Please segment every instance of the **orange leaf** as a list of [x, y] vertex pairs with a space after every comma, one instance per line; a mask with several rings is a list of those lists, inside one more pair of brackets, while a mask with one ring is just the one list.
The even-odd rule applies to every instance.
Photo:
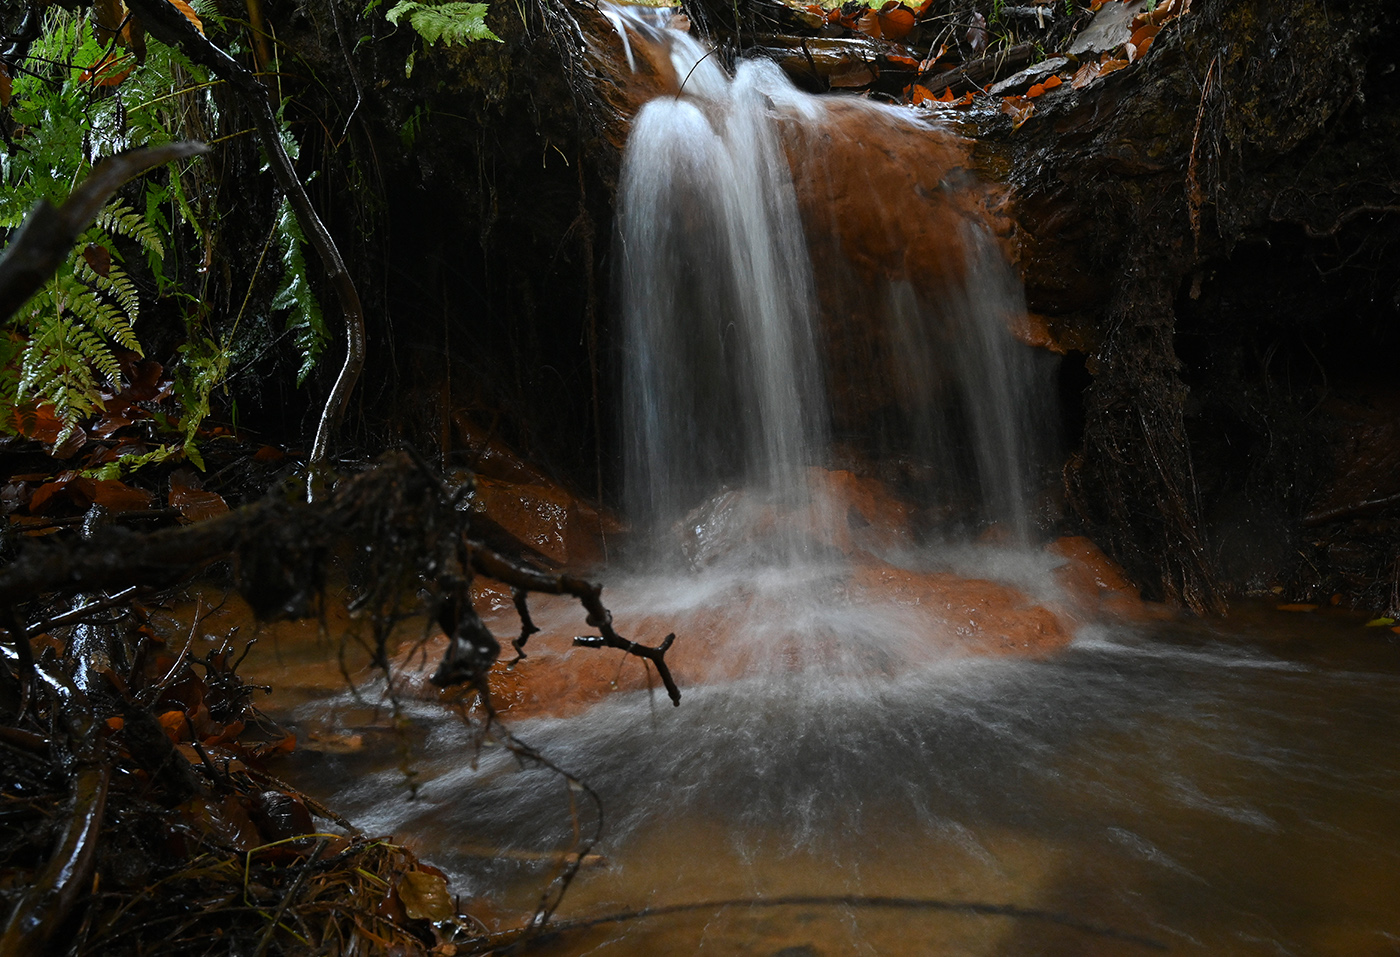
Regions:
[[1017, 129], [1027, 121], [1034, 112], [1034, 106], [1027, 97], [1014, 96], [1003, 98], [1001, 110], [1011, 116], [1013, 123], [1013, 130]]
[[29, 503], [29, 514], [34, 515], [43, 514], [47, 503], [66, 488], [76, 477], [76, 472], [69, 471], [60, 474], [52, 481], [44, 484], [34, 491]]
[[941, 45], [939, 49], [936, 53], [922, 61], [919, 65], [919, 69], [920, 73], [930, 71], [946, 53], [948, 49], [947, 43]]
[[178, 9], [185, 17], [191, 21], [201, 34], [204, 33], [201, 20], [188, 3], [184, 0], [167, 0], [167, 2]]
[[1087, 86], [1099, 76], [1100, 64], [1096, 63], [1084, 63], [1076, 72], [1071, 82], [1072, 89], [1077, 90], [1082, 89]]
[[915, 15], [907, 9], [896, 7], [887, 11], [883, 11], [876, 15], [884, 38], [892, 40], [900, 40], [907, 36], [913, 29], [915, 25]]
[[209, 491], [188, 489], [176, 490], [173, 486], [169, 498], [170, 506], [178, 509], [185, 520], [192, 523], [205, 520], [230, 511], [226, 501], [217, 493]]
[[125, 69], [117, 69], [127, 58], [125, 54], [121, 56], [106, 56], [92, 67], [84, 71], [80, 76], [80, 82], [91, 82], [96, 86], [117, 86], [133, 71], [134, 65], [127, 65]]
[[1103, 76], [1116, 71], [1126, 68], [1130, 63], [1127, 59], [1118, 58], [1107, 60], [1099, 64], [1098, 75]]
[[876, 39], [883, 38], [879, 15], [875, 10], [868, 10], [855, 21], [854, 28], [858, 31]]
[[910, 92], [909, 97], [912, 104], [917, 105], [926, 101], [937, 101], [937, 96], [925, 87], [918, 84], [912, 84], [909, 88]]
[[890, 53], [885, 56], [886, 60], [891, 63], [906, 66], [912, 69], [917, 69], [919, 64], [917, 60], [913, 57]]
[[131, 487], [118, 480], [95, 480], [89, 493], [94, 503], [114, 513], [141, 511], [149, 508], [152, 500], [151, 494], [141, 489]]
[[229, 511], [228, 506], [222, 497], [215, 492], [203, 490], [202, 485], [197, 475], [189, 468], [181, 468], [172, 473], [169, 478], [170, 488], [168, 499], [169, 507], [178, 509], [186, 522], [198, 522]]
[[187, 740], [191, 737], [189, 730], [189, 725], [187, 717], [183, 711], [176, 709], [164, 713], [158, 716], [158, 721], [164, 731], [173, 743], [180, 743], [182, 739]]
[[939, 102], [943, 102], [946, 103], [954, 101], [954, 96], [950, 88], [946, 88], [941, 92], [937, 98]]
[[203, 744], [208, 745], [216, 745], [233, 742], [244, 729], [246, 724], [240, 720], [236, 720], [229, 724], [221, 727], [216, 727], [213, 733], [205, 736]]
[[1044, 80], [1041, 84], [1046, 91], [1050, 90], [1062, 85], [1062, 79], [1057, 75], [1052, 75]]
[[1033, 84], [1028, 90], [1026, 94], [1027, 98], [1036, 98], [1042, 95], [1046, 92], [1044, 85], [1040, 84]]
[[296, 734], [288, 734], [282, 738], [275, 741], [269, 741], [248, 749], [257, 757], [262, 758], [278, 754], [290, 753], [295, 750], [296, 742]]

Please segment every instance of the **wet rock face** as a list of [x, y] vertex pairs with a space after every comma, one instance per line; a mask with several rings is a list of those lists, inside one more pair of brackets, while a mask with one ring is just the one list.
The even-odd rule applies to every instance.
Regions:
[[[1074, 619], [1062, 610], [1040, 605], [1018, 589], [1001, 583], [938, 572], [916, 572], [871, 560], [822, 582], [815, 606], [798, 589], [778, 594], [751, 583], [731, 582], [701, 605], [647, 615], [642, 607], [649, 599], [624, 584], [611, 597], [616, 617], [639, 642], [654, 643], [673, 630], [679, 637], [666, 657], [681, 689], [808, 669], [842, 680], [887, 679], [934, 661], [967, 656], [1043, 656], [1064, 647], [1072, 640]], [[513, 717], [573, 715], [612, 694], [651, 690], [661, 695], [659, 681], [639, 660], [614, 653], [567, 647], [564, 640], [579, 627], [577, 609], [552, 602], [537, 602], [535, 618], [545, 631], [531, 640], [529, 657], [511, 667], [498, 663], [488, 678], [498, 710]], [[498, 628], [504, 633], [511, 627], [509, 609], [503, 609]]]
[[[695, 574], [668, 577], [661, 592], [644, 581], [622, 579], [608, 594], [618, 626], [633, 639], [653, 645], [671, 631], [680, 636], [666, 658], [682, 688], [808, 669], [843, 680], [886, 679], [946, 658], [973, 656], [1044, 656], [1068, 646], [1080, 624], [1109, 620], [1147, 621], [1172, 616], [1170, 609], [1145, 603], [1120, 569], [1086, 538], [1063, 538], [1045, 547], [1053, 561], [1058, 597], [1038, 599], [1003, 581], [893, 565], [878, 553], [898, 553], [912, 541], [908, 523], [913, 511], [878, 482], [845, 472], [811, 469], [811, 502], [789, 509], [737, 493], [722, 493], [692, 517], [702, 528], [683, 528], [709, 565]], [[494, 668], [489, 681], [499, 709], [516, 717], [575, 714], [609, 695], [660, 687], [637, 659], [566, 646], [580, 625], [578, 607], [556, 599], [535, 599], [534, 618], [544, 631], [531, 640], [528, 659]], [[799, 526], [817, 563], [783, 571], [764, 563], [760, 541], [781, 526]], [[480, 591], [476, 604], [500, 635], [516, 627], [508, 594]]]
[[1081, 622], [1108, 620], [1135, 621], [1164, 620], [1174, 616], [1174, 612], [1166, 606], [1143, 601], [1136, 585], [1131, 582], [1122, 568], [1089, 539], [1081, 536], [1067, 536], [1045, 545], [1045, 551], [1064, 560], [1054, 571], [1054, 576], [1063, 593], [1062, 615]]
[[580, 504], [578, 499], [555, 484], [520, 484], [477, 478], [477, 501], [486, 515], [517, 539], [558, 566], [580, 568], [593, 564], [602, 557], [597, 540], [599, 529], [597, 512]]
[[828, 385], [836, 434], [869, 434], [871, 420], [887, 418], [901, 403], [897, 378], [889, 372], [898, 366], [900, 344], [884, 314], [888, 308], [886, 289], [893, 283], [903, 284], [919, 302], [935, 303], [963, 283], [966, 271], [962, 229], [977, 217], [975, 193], [969, 195], [964, 148], [949, 132], [893, 126], [887, 113], [837, 99], [829, 105], [829, 116], [815, 127], [786, 123], [783, 130], [816, 278], [821, 330], [826, 346]]
[[454, 416], [454, 437], [473, 467], [457, 474], [455, 480], [475, 483], [470, 505], [477, 517], [474, 531], [496, 549], [534, 564], [581, 571], [604, 559], [603, 537], [621, 530], [618, 521], [553, 480], [505, 444], [475, 424], [465, 415]]
[[964, 267], [960, 233], [964, 220], [981, 217], [980, 204], [982, 189], [969, 175], [966, 145], [949, 130], [930, 128], [910, 115], [902, 118], [892, 109], [877, 109], [866, 103], [833, 98], [826, 106], [826, 115], [815, 124], [784, 122], [783, 130], [798, 196], [819, 278], [839, 262], [854, 270], [854, 277], [870, 285], [878, 278], [911, 280], [923, 291], [936, 295], [943, 287], [961, 280]]

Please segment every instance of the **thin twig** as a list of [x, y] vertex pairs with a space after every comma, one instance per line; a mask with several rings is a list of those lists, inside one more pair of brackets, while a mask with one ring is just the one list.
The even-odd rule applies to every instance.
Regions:
[[327, 839], [323, 837], [318, 841], [287, 892], [283, 896], [254, 952], [253, 957], [263, 957], [268, 947], [286, 909], [299, 892], [301, 887], [327, 843]]

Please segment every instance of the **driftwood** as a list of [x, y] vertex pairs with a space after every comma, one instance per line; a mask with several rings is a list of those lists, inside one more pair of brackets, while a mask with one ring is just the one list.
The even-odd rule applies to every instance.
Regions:
[[[368, 603], [387, 617], [396, 614], [403, 591], [425, 576], [433, 596], [429, 609], [451, 639], [433, 681], [442, 685], [470, 683], [485, 694], [484, 675], [496, 661], [501, 647], [472, 608], [469, 591], [473, 573], [492, 578], [515, 589], [523, 624], [529, 622], [526, 594], [565, 594], [578, 598], [598, 636], [575, 639], [580, 646], [616, 648], [654, 664], [671, 700], [678, 705], [681, 696], [664, 657], [675, 635], [653, 648], [619, 636], [601, 599], [601, 586], [573, 576], [539, 570], [500, 552], [472, 534], [463, 499], [472, 492], [470, 483], [450, 490], [419, 461], [396, 453], [361, 475], [342, 481], [327, 499], [308, 504], [283, 489], [258, 502], [194, 525], [144, 533], [108, 526], [88, 540], [53, 546], [36, 544], [0, 572], [0, 609], [6, 613], [17, 646], [27, 646], [21, 604], [40, 595], [175, 585], [217, 562], [229, 562], [234, 583], [260, 618], [301, 617], [314, 613], [317, 596], [324, 586], [329, 554], [348, 545], [371, 542], [369, 565], [361, 569]], [[387, 629], [378, 637], [377, 662], [386, 666]]]

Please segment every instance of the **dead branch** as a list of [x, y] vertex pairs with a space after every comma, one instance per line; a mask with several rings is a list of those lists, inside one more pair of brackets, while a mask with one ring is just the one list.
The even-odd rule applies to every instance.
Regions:
[[600, 598], [602, 586], [569, 575], [544, 573], [513, 562], [481, 545], [471, 548], [471, 563], [474, 570], [483, 575], [527, 592], [570, 595], [578, 599], [588, 613], [587, 623], [599, 630], [599, 637], [576, 637], [575, 643], [584, 647], [612, 647], [645, 659], [654, 665], [674, 705], [679, 705], [681, 696], [663, 656], [676, 638], [671, 633], [656, 647], [645, 646], [621, 637], [613, 628], [611, 612], [603, 605]]
[[935, 94], [960, 86], [964, 91], [975, 90], [979, 91], [1002, 74], [1029, 64], [1035, 53], [1036, 43], [1028, 42], [985, 56], [943, 73], [921, 84], [930, 92]]
[[89, 763], [76, 774], [73, 810], [59, 847], [14, 910], [0, 940], [0, 957], [18, 957], [46, 952], [78, 903], [85, 898], [90, 888], [111, 777], [111, 765], [103, 763]]
[[[539, 570], [506, 555], [472, 535], [473, 514], [460, 506], [460, 493], [449, 488], [423, 463], [401, 453], [385, 457], [375, 468], [339, 483], [330, 496], [310, 504], [277, 491], [264, 500], [195, 525], [143, 533], [108, 525], [89, 541], [52, 545], [37, 542], [0, 573], [0, 608], [12, 618], [11, 639], [19, 655], [29, 647], [21, 637], [30, 630], [17, 612], [22, 603], [39, 595], [177, 585], [218, 561], [230, 562], [235, 585], [261, 619], [292, 618], [314, 614], [316, 593], [323, 587], [326, 557], [336, 549], [373, 542], [372, 565], [360, 570], [367, 582], [369, 605], [385, 616], [395, 614], [402, 588], [426, 580], [435, 617], [450, 640], [433, 681], [443, 686], [464, 683], [484, 688], [484, 677], [499, 656], [500, 645], [470, 603], [470, 573], [490, 578], [513, 588], [523, 629], [513, 645], [519, 653], [534, 629], [525, 599], [528, 592], [572, 596], [581, 603], [598, 635], [574, 638], [579, 647], [611, 647], [654, 664], [672, 702], [679, 705], [680, 692], [664, 658], [676, 636], [672, 635], [653, 648], [620, 636], [601, 598], [602, 586], [571, 575]], [[384, 628], [375, 657], [380, 665], [387, 663]], [[491, 543], [499, 547], [507, 544], [498, 528]]]

